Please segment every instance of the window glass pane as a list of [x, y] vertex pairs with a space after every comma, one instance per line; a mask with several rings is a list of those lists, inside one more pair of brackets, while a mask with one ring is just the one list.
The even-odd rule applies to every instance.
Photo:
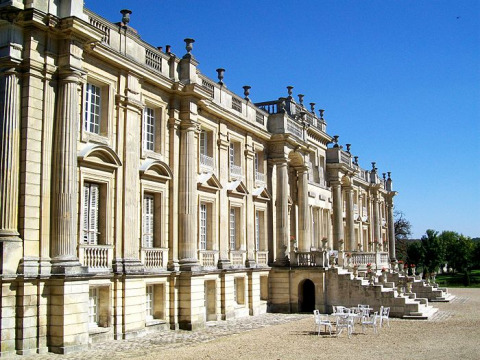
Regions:
[[206, 250], [207, 246], [207, 208], [206, 204], [201, 204], [200, 207], [200, 250]]
[[236, 213], [235, 208], [231, 208], [230, 211], [230, 250], [235, 250], [236, 248]]
[[83, 188], [84, 198], [82, 213], [83, 219], [83, 242], [89, 244], [94, 245], [98, 245], [99, 225], [98, 217], [99, 215], [99, 203], [100, 189], [98, 184], [85, 183]]
[[155, 118], [154, 109], [146, 107], [144, 111], [144, 127], [143, 125], [144, 135], [143, 137], [144, 141], [144, 150], [155, 151]]
[[84, 128], [86, 131], [98, 134], [100, 133], [100, 125], [101, 103], [101, 91], [100, 87], [87, 83], [85, 110]]
[[149, 248], [154, 247], [154, 196], [145, 194], [144, 196], [143, 213], [143, 246]]

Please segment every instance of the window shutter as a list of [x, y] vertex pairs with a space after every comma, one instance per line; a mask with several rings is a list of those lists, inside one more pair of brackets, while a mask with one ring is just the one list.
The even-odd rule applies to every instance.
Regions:
[[83, 189], [84, 191], [83, 209], [82, 213], [83, 219], [83, 235], [82, 233], [84, 243], [88, 243], [89, 233], [89, 201], [90, 195], [89, 197], [90, 192], [89, 185], [84, 185]]
[[90, 223], [89, 236], [88, 243], [94, 245], [98, 245], [98, 213], [99, 191], [99, 186], [95, 184], [90, 184], [90, 210], [89, 219]]

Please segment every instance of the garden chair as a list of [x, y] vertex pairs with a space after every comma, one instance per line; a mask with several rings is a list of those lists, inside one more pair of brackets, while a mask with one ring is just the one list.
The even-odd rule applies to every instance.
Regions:
[[353, 318], [348, 314], [344, 314], [346, 315], [339, 315], [337, 316], [336, 325], [336, 336], [338, 337], [344, 329], [347, 329], [347, 334], [349, 339], [350, 338], [353, 331]]
[[374, 334], [378, 334], [377, 325], [378, 320], [380, 317], [376, 311], [373, 315], [363, 318], [362, 319], [362, 329], [364, 334], [367, 326], [372, 326], [374, 331]]
[[384, 327], [383, 326], [384, 321], [386, 321], [389, 328], [390, 328], [389, 321], [389, 319], [390, 307], [385, 307], [381, 306], [380, 311], [380, 327]]
[[320, 314], [318, 310], [314, 310], [314, 315], [315, 331], [318, 331], [317, 335], [321, 335], [320, 334], [321, 325], [325, 327], [325, 333], [327, 329], [328, 326], [329, 330], [329, 334], [331, 335], [332, 329], [332, 323], [329, 319], [329, 316], [325, 314]]

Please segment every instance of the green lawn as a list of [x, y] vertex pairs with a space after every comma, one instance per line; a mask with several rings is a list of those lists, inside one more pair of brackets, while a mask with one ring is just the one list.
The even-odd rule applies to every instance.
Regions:
[[[440, 286], [451, 287], [466, 287], [464, 283], [464, 273], [448, 274], [438, 274], [436, 277], [436, 281]], [[476, 288], [480, 288], [480, 270], [471, 270], [470, 273], [470, 287]]]

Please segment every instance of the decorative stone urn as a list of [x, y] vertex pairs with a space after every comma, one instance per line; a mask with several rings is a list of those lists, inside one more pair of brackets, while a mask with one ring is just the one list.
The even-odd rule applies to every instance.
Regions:
[[387, 269], [383, 268], [382, 269], [382, 283], [385, 284], [386, 284], [387, 280]]
[[335, 268], [335, 256], [333, 253], [329, 255], [329, 261], [332, 269]]
[[354, 265], [353, 266], [353, 274], [355, 278], [358, 276], [358, 265], [356, 264]]
[[343, 251], [344, 249], [344, 240], [342, 239], [340, 239], [338, 245], [338, 249], [339, 251]]
[[402, 285], [399, 281], [397, 284], [397, 289], [398, 297], [401, 297], [402, 293]]
[[327, 248], [327, 243], [328, 239], [327, 238], [323, 238], [322, 241], [322, 249], [325, 251]]
[[374, 270], [373, 272], [370, 268], [367, 272], [368, 279], [369, 283], [369, 285], [374, 285], [376, 276], [375, 275]]
[[404, 266], [403, 262], [398, 262], [398, 266], [399, 272], [403, 272], [404, 268]]
[[413, 279], [412, 277], [408, 277], [407, 280], [406, 284], [407, 292], [408, 294], [412, 293]]

